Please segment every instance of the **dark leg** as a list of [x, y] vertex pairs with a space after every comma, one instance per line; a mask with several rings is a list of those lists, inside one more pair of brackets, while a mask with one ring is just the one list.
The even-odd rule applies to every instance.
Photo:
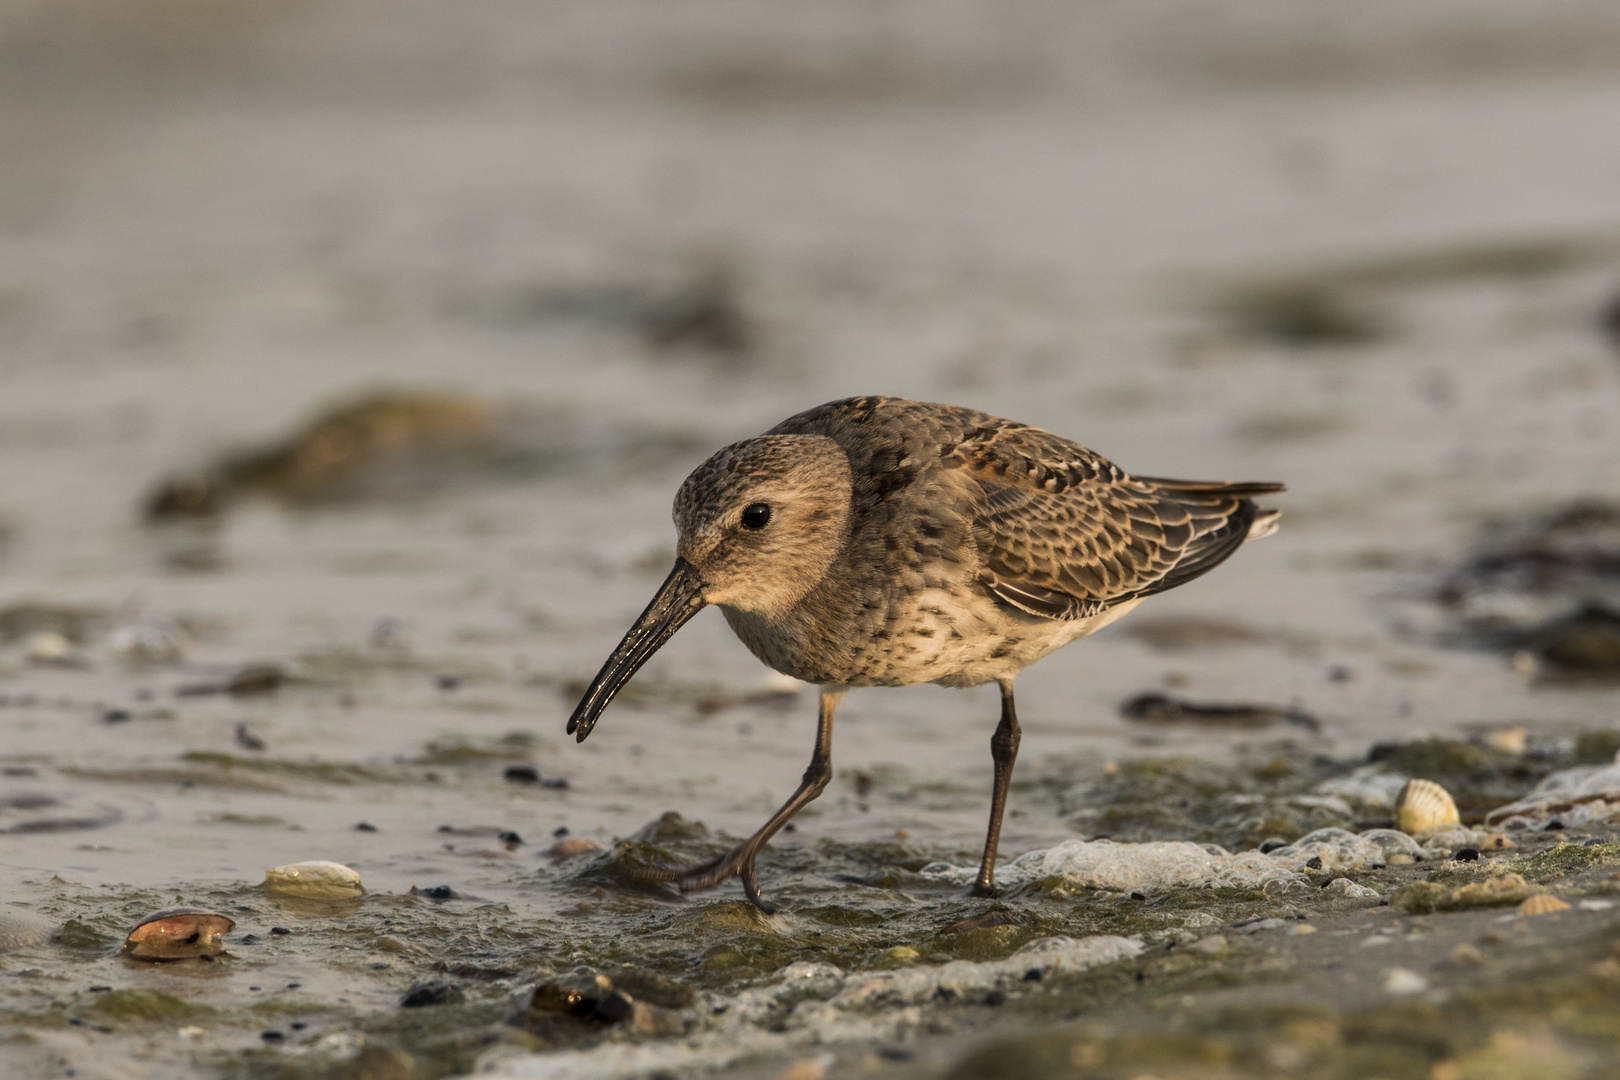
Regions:
[[755, 834], [728, 854], [710, 863], [690, 869], [640, 871], [638, 876], [675, 882], [683, 893], [711, 889], [733, 876], [739, 877], [749, 900], [768, 915], [776, 910], [761, 898], [754, 862], [759, 851], [801, 808], [820, 795], [832, 777], [830, 757], [833, 715], [837, 704], [844, 694], [843, 690], [823, 690], [820, 696], [818, 728], [814, 752], [798, 789]]
[[990, 741], [994, 766], [994, 781], [991, 810], [986, 843], [979, 872], [972, 890], [973, 895], [994, 895], [994, 870], [1005, 805], [1010, 784], [1010, 780], [1021, 737], [1015, 711], [1012, 681], [1008, 680], [1001, 683], [1001, 715], [999, 724]]

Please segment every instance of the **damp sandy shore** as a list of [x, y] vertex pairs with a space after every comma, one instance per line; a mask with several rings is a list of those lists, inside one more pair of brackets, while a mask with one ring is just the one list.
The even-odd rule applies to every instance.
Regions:
[[[833, 784], [761, 867], [789, 922], [758, 926], [734, 885], [687, 900], [625, 884], [613, 843], [636, 834], [668, 856], [696, 858], [753, 829], [796, 784], [811, 747], [814, 692], [775, 681], [709, 612], [675, 637], [582, 746], [563, 737], [571, 692], [594, 671], [668, 570], [673, 489], [713, 449], [817, 402], [868, 391], [959, 403], [1056, 430], [1143, 474], [1287, 482], [1280, 534], [1027, 673], [1018, 685], [1025, 737], [1002, 849], [1006, 857], [1085, 836], [1071, 792], [1124, 762], [1182, 756], [1223, 771], [1210, 789], [1242, 791], [1269, 760], [1362, 762], [1372, 743], [1518, 727], [1567, 767], [1575, 734], [1613, 728], [1618, 691], [1603, 683], [1549, 684], [1501, 651], [1443, 647], [1430, 593], [1491, 520], [1619, 494], [1620, 367], [1598, 319], [1620, 281], [1620, 18], [1608, 4], [1378, 4], [1309, 21], [1287, 4], [1066, 8], [1060, 5], [673, 5], [276, 3], [7, 3], [0, 11], [0, 486], [0, 609], [38, 612], [0, 640], [1, 902], [69, 927], [61, 942], [0, 956], [0, 1058], [9, 1076], [341, 1076], [359, 1046], [410, 1047], [422, 1077], [495, 1063], [512, 1075], [638, 1075], [713, 1067], [941, 1076], [989, 1036], [1091, 1022], [1099, 1055], [1126, 1013], [1262, 1002], [1261, 986], [1332, 959], [1333, 919], [1358, 941], [1397, 915], [1182, 890], [1142, 923], [1125, 896], [968, 901], [921, 868], [973, 859], [987, 809], [994, 691], [860, 690], [840, 710]], [[1322, 932], [1253, 950], [1217, 987], [1193, 981], [1151, 999], [1116, 962], [1004, 1013], [982, 1003], [825, 1043], [765, 1030], [748, 1055], [609, 1056], [599, 1033], [522, 1032], [502, 1022], [537, 980], [627, 962], [684, 979], [723, 1003], [821, 948], [842, 971], [886, 971], [888, 949], [917, 945], [920, 964], [999, 961], [1040, 934], [1167, 934], [1302, 915]], [[206, 521], [143, 522], [141, 509], [163, 479], [293, 436], [325, 409], [389, 387], [470, 395], [499, 417], [487, 453], [410, 459], [310, 499], [271, 485]], [[1438, 928], [1406, 962], [1435, 988], [1602, 960], [1616, 913], [1595, 907], [1555, 918], [1511, 964], [1455, 967], [1452, 948], [1496, 930], [1502, 912], [1423, 917]], [[212, 965], [137, 965], [115, 953], [126, 928], [177, 899], [231, 914], [230, 957]], [[1142, 692], [1303, 710], [1320, 728], [1143, 725], [1118, 710]], [[360, 871], [368, 897], [349, 908], [290, 907], [256, 890], [268, 866], [330, 858]], [[1332, 1015], [1384, 1007], [1388, 967], [1371, 947], [1306, 986]], [[1028, 922], [960, 944], [929, 945], [941, 926], [1021, 904]], [[256, 663], [286, 676], [266, 694], [190, 693]], [[468, 1000], [446, 1011], [398, 1009], [412, 985], [450, 980]], [[604, 848], [556, 865], [544, 855], [563, 830]], [[156, 633], [176, 647], [143, 663], [130, 635]], [[1536, 779], [1528, 771], [1479, 797], [1518, 798]], [[1568, 878], [1601, 899], [1605, 868]], [[65, 652], [35, 636], [61, 622]]]

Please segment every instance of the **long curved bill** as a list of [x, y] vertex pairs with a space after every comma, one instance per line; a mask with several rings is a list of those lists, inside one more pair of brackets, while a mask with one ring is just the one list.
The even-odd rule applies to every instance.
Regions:
[[702, 583], [695, 569], [683, 559], [678, 558], [671, 572], [653, 599], [611, 655], [590, 685], [569, 719], [567, 730], [581, 743], [589, 735], [597, 719], [618, 691], [671, 636], [706, 604], [701, 594]]

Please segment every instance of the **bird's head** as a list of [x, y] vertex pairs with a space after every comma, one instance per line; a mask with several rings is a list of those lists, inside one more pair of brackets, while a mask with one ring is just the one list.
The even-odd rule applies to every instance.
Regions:
[[679, 535], [676, 554], [693, 568], [701, 582], [703, 601], [774, 618], [786, 613], [823, 577], [843, 546], [850, 513], [852, 481], [848, 457], [832, 438], [810, 435], [771, 435], [745, 440], [722, 449], [692, 473], [680, 487], [672, 511]]
[[774, 618], [788, 613], [828, 571], [846, 541], [853, 482], [849, 458], [833, 439], [814, 435], [766, 435], [737, 442], [719, 451], [690, 474], [676, 496], [673, 513], [678, 532], [677, 559], [671, 574], [588, 688], [569, 721], [568, 730], [582, 742], [614, 694], [687, 620], [708, 603]]

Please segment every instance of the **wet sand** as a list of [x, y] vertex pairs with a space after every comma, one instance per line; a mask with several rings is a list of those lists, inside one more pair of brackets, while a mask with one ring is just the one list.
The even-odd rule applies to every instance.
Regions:
[[[409, 1047], [424, 1077], [499, 1057], [510, 1075], [536, 1075], [603, 1032], [488, 1035], [539, 979], [633, 961], [730, 1000], [825, 935], [841, 968], [882, 970], [888, 949], [922, 941], [921, 962], [998, 959], [1040, 933], [1168, 934], [1200, 896], [1173, 889], [1149, 926], [1119, 897], [1005, 899], [1031, 922], [962, 947], [926, 945], [938, 928], [993, 908], [920, 875], [927, 863], [971, 860], [988, 802], [994, 691], [857, 691], [840, 711], [833, 785], [761, 867], [793, 925], [756, 927], [734, 884], [687, 901], [627, 886], [612, 846], [675, 811], [719, 836], [747, 834], [797, 783], [813, 737], [813, 690], [790, 697], [709, 612], [680, 632], [582, 746], [562, 735], [572, 688], [591, 675], [668, 570], [673, 489], [713, 449], [819, 401], [870, 391], [958, 403], [1057, 430], [1144, 474], [1286, 481], [1282, 532], [1024, 675], [1019, 690], [1025, 737], [1002, 849], [1008, 857], [1082, 836], [1063, 793], [1112, 762], [1189, 755], [1243, 788], [1252, 765], [1282, 751], [1359, 762], [1373, 743], [1518, 725], [1545, 742], [1613, 725], [1615, 689], [1529, 677], [1504, 651], [1443, 647], [1433, 587], [1493, 519], [1616, 494], [1620, 369], [1597, 321], [1620, 279], [1619, 22], [1606, 5], [1380, 7], [1310, 25], [1265, 2], [1205, 23], [1189, 9], [777, 8], [480, 4], [444, 10], [335, 2], [228, 6], [206, 20], [189, 4], [0, 7], [6, 141], [28, 151], [0, 155], [0, 603], [91, 611], [58, 658], [22, 629], [0, 644], [6, 902], [68, 927], [63, 942], [3, 956], [7, 1069], [38, 1076], [341, 1074], [360, 1044]], [[409, 457], [311, 499], [271, 485], [206, 521], [143, 522], [140, 510], [162, 479], [291, 436], [323, 410], [380, 387], [453, 391], [489, 402], [501, 419], [484, 454]], [[785, 1036], [734, 1068], [774, 1077], [790, 1059], [832, 1052], [835, 1073], [875, 1061], [896, 1075], [940, 1075], [997, 1026], [1119, 1022], [1109, 969], [1009, 1018], [980, 1003], [823, 1051]], [[230, 913], [229, 960], [143, 966], [115, 954], [124, 930], [177, 899]], [[1154, 727], [1119, 716], [1120, 703], [1147, 692], [1306, 710], [1321, 728]], [[256, 890], [268, 866], [330, 858], [359, 869], [369, 894], [353, 911], [289, 906]], [[1132, 633], [1132, 623], [1175, 617], [1233, 620], [1242, 639], [1175, 649]], [[1385, 963], [1312, 991], [1334, 1011], [1380, 1007]], [[181, 694], [259, 662], [289, 678], [265, 695]], [[464, 986], [465, 1006], [400, 1011], [411, 985], [447, 978]], [[115, 649], [140, 627], [173, 637], [174, 662], [134, 663]], [[1596, 910], [1554, 917], [1573, 956], [1614, 921]], [[1441, 987], [1450, 946], [1485, 930], [1458, 921], [1414, 965]], [[609, 851], [554, 866], [543, 855], [562, 828]], [[666, 856], [696, 858], [722, 841], [678, 831], [649, 837]], [[1274, 914], [1267, 898], [1219, 897], [1221, 926]], [[582, 1076], [702, 1064], [613, 1064], [599, 1051]], [[566, 789], [504, 779], [525, 764]], [[426, 951], [387, 953], [389, 935]]]

